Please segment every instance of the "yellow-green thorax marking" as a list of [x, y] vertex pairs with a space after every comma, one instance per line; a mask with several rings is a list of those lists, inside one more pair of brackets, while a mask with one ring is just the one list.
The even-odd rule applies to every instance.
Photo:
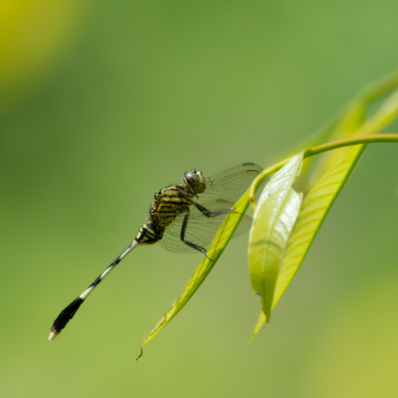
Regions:
[[155, 193], [153, 201], [150, 208], [149, 216], [149, 220], [146, 224], [142, 225], [136, 237], [136, 241], [140, 244], [152, 244], [162, 239], [165, 228], [170, 225], [177, 216], [181, 214], [189, 212], [189, 206], [195, 205], [197, 207], [206, 210], [192, 200], [198, 194], [203, 193], [206, 188], [203, 175], [200, 171], [193, 170], [184, 174], [183, 182], [176, 185], [165, 188]]

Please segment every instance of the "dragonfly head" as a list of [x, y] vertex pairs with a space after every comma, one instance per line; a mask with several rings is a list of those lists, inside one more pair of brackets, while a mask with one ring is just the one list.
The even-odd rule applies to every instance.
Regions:
[[192, 192], [196, 194], [203, 193], [205, 189], [205, 184], [203, 175], [200, 171], [194, 170], [185, 173], [183, 178], [183, 182], [186, 186], [192, 190]]

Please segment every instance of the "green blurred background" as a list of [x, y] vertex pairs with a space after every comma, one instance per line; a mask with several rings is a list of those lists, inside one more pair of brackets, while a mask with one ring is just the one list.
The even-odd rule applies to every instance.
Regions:
[[[154, 191], [181, 178], [183, 172], [196, 167], [208, 175], [249, 160], [265, 166], [320, 127], [366, 84], [398, 68], [398, 3], [394, 0], [299, 1], [282, 2], [260, 1], [148, 1], [2, 0], [0, 4], [0, 65], [1, 261], [0, 396], [5, 398], [62, 397], [245, 397], [251, 395], [271, 397], [396, 397], [398, 270], [397, 148], [392, 144], [379, 144], [369, 147], [325, 222], [300, 272], [274, 312], [272, 325], [248, 344], [261, 304], [252, 291], [247, 268], [247, 235], [232, 242], [207, 280], [184, 310], [147, 346], [143, 357], [135, 363], [141, 342], [173, 302], [201, 259], [200, 255], [185, 256], [166, 252], [156, 245], [134, 251], [90, 299], [56, 341], [46, 341], [53, 319], [76, 296], [131, 242], [146, 216]], [[386, 131], [398, 132], [397, 124]]]

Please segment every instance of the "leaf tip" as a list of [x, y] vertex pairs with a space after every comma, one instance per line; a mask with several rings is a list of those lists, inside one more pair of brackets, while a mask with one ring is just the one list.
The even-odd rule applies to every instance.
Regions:
[[136, 361], [142, 357], [143, 353], [143, 348], [141, 347], [139, 356], [136, 358]]

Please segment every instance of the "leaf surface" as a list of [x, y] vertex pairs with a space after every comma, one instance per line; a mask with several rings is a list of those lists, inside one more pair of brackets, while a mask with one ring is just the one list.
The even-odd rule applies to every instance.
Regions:
[[301, 169], [304, 153], [300, 153], [274, 174], [262, 192], [255, 211], [249, 242], [249, 271], [253, 289], [261, 296], [263, 310], [269, 321], [270, 317], [275, 287], [284, 250], [300, 208], [302, 196], [298, 194], [291, 188]]
[[[338, 195], [344, 186], [362, 153], [366, 146], [364, 145], [357, 145], [350, 150], [348, 154], [326, 173], [313, 188], [304, 200], [301, 209], [287, 245], [284, 257], [278, 276], [272, 306], [273, 309], [286, 290], [301, 265], [313, 242], [324, 220]], [[261, 328], [266, 319], [266, 314], [262, 312], [256, 324], [252, 339]]]
[[[372, 116], [365, 118], [367, 110], [372, 99], [371, 95], [366, 96], [359, 100], [355, 101], [347, 110], [346, 114], [343, 115], [331, 138], [335, 140], [357, 136], [362, 136], [379, 133], [381, 131], [396, 119], [398, 115], [398, 90], [395, 90], [391, 95], [382, 102], [377, 110]], [[348, 153], [348, 148], [342, 148], [329, 152], [324, 159], [320, 161], [314, 161], [315, 166], [311, 174], [310, 179], [312, 183], [316, 181], [328, 170]]]

